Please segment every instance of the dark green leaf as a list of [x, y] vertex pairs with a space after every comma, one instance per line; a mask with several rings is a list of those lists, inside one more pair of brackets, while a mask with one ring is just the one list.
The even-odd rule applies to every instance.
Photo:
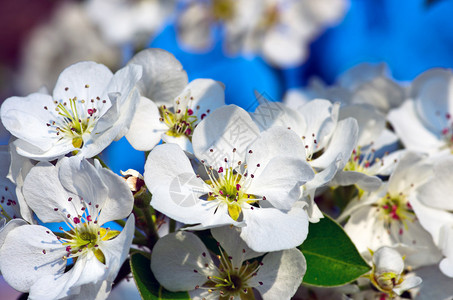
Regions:
[[133, 253], [130, 260], [132, 273], [136, 284], [141, 295], [142, 299], [161, 300], [191, 299], [190, 298], [187, 292], [171, 292], [163, 288], [156, 279], [152, 273], [150, 266], [150, 259], [140, 253]]
[[338, 224], [329, 217], [327, 215], [317, 223], [310, 223], [308, 236], [304, 243], [299, 248], [305, 256], [307, 263], [307, 271], [303, 279], [303, 283], [319, 286], [336, 286], [348, 283], [356, 279], [367, 272], [371, 269], [363, 259], [350, 239], [339, 224]]

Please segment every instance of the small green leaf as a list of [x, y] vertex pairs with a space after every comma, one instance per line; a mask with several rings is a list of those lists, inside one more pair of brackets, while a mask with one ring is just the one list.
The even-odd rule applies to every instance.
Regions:
[[153, 274], [150, 267], [150, 259], [140, 253], [133, 253], [130, 260], [131, 268], [134, 279], [137, 286], [142, 299], [147, 300], [149, 299], [154, 300], [163, 300], [190, 299], [190, 298], [187, 292], [171, 292], [163, 288], [156, 279]]
[[303, 283], [319, 286], [336, 286], [348, 283], [356, 279], [367, 272], [371, 269], [358, 252], [355, 246], [339, 224], [333, 221], [330, 217], [326, 216], [317, 223], [310, 223], [308, 236], [304, 243], [299, 248], [305, 256], [307, 263], [307, 271], [303, 279]]

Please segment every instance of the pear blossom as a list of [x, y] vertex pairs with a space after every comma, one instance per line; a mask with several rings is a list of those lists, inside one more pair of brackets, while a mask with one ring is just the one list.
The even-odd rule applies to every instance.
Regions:
[[19, 139], [13, 142], [19, 155], [38, 160], [52, 160], [73, 152], [84, 157], [90, 158], [98, 154], [112, 142], [124, 136], [127, 131], [139, 99], [139, 95], [134, 86], [141, 76], [141, 67], [132, 65], [127, 66], [113, 75], [107, 67], [93, 62], [81, 62], [66, 68], [61, 74], [54, 89], [53, 96], [42, 93], [33, 93], [25, 97], [11, 97], [5, 100], [1, 107], [1, 120], [6, 129]]
[[307, 215], [302, 206], [296, 203], [301, 194], [301, 185], [313, 178], [314, 172], [302, 156], [305, 150], [301, 139], [293, 132], [284, 128], [276, 128], [260, 133], [247, 112], [236, 106], [231, 105], [215, 110], [196, 127], [193, 137], [194, 154], [200, 164], [195, 170], [188, 158], [178, 145], [166, 144], [157, 146], [149, 155], [145, 165], [144, 180], [153, 196], [151, 205], [157, 210], [180, 222], [197, 225], [189, 228], [194, 229], [205, 229], [229, 224], [242, 227], [241, 236], [250, 248], [256, 251], [273, 251], [292, 248], [301, 244], [306, 238], [308, 226]]
[[224, 104], [224, 85], [210, 79], [197, 79], [188, 83], [187, 75], [178, 60], [167, 51], [159, 49], [146, 49], [134, 56], [129, 63], [143, 66], [144, 74], [138, 84], [141, 96], [137, 110], [132, 120], [131, 126], [126, 138], [135, 149], [148, 152], [162, 140], [168, 143], [176, 143], [189, 153], [193, 152], [191, 141], [194, 129], [201, 120], [212, 111]]
[[384, 182], [379, 189], [364, 194], [360, 199], [356, 198], [350, 202], [339, 219], [340, 221], [350, 217], [344, 227], [345, 231], [351, 238], [360, 253], [365, 253], [370, 249], [374, 251], [383, 246], [395, 246], [412, 249], [407, 254], [407, 264], [413, 268], [438, 262], [441, 256], [428, 232], [424, 230], [414, 212], [412, 205], [417, 190], [432, 177], [432, 166], [423, 156], [412, 152], [409, 152], [402, 156], [390, 177], [388, 182]]
[[[134, 231], [134, 217], [130, 216], [122, 232], [102, 227], [105, 222], [125, 218], [130, 214], [133, 204], [133, 197], [125, 181], [110, 171], [102, 168], [96, 159], [94, 166], [80, 157], [62, 158], [55, 166], [47, 162], [41, 162], [31, 169], [24, 183], [23, 190], [26, 201], [42, 222], [65, 222], [66, 226], [61, 225], [58, 235], [41, 225], [24, 225], [11, 230], [8, 234], [0, 251], [0, 268], [6, 281], [15, 289], [22, 292], [28, 292], [31, 299], [57, 299], [72, 296], [82, 299], [103, 299], [107, 297], [114, 279], [129, 251]], [[71, 259], [73, 263], [72, 268], [66, 269]]]
[[158, 281], [167, 289], [171, 291], [188, 291], [192, 299], [237, 299], [245, 297], [255, 289], [261, 295], [263, 300], [272, 299], [290, 299], [295, 293], [301, 283], [306, 270], [306, 263], [303, 254], [297, 249], [292, 249], [269, 253], [264, 256], [261, 261], [249, 261], [264, 254], [252, 251], [242, 240], [238, 229], [226, 226], [210, 230], [212, 234], [219, 244], [220, 255], [218, 261], [211, 258], [209, 250], [195, 234], [182, 231], [168, 235], [160, 239], [155, 246], [152, 253], [151, 268]]
[[321, 212], [314, 201], [314, 197], [316, 189], [329, 183], [338, 171], [344, 168], [350, 156], [357, 141], [358, 129], [357, 121], [352, 118], [347, 118], [338, 122], [339, 108], [339, 103], [332, 104], [330, 101], [322, 99], [315, 99], [299, 107], [295, 110], [277, 102], [270, 102], [264, 99], [252, 115], [253, 118], [262, 130], [276, 126], [283, 126], [295, 132], [304, 146], [304, 150], [300, 157], [307, 161], [316, 173], [314, 178], [305, 185], [303, 194], [308, 204], [307, 209], [311, 222], [316, 222], [323, 217]]
[[453, 153], [453, 122], [451, 118], [453, 110], [450, 87], [453, 81], [453, 75], [451, 70], [435, 68], [427, 71], [415, 78], [411, 85], [410, 93], [409, 97], [400, 107], [393, 110], [389, 113], [388, 118], [396, 133], [400, 138], [405, 147], [410, 150], [417, 151], [433, 155], [441, 155]]
[[422, 279], [416, 276], [406, 277], [403, 275], [404, 267], [404, 261], [400, 254], [395, 250], [389, 247], [382, 247], [373, 253], [373, 268], [370, 275], [370, 279], [374, 286], [379, 290], [386, 293], [391, 297], [395, 294], [400, 295], [405, 291], [420, 285], [422, 283]]

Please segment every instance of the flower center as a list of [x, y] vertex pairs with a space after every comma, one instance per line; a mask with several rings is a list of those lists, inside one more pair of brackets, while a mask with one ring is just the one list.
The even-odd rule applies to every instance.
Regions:
[[[242, 299], [250, 299], [246, 296], [253, 295], [252, 287], [256, 287], [249, 281], [252, 277], [257, 275], [262, 263], [255, 261], [251, 263], [247, 261], [240, 266], [234, 266], [232, 262], [232, 257], [228, 256], [219, 246], [220, 254], [217, 256], [220, 262], [219, 266], [214, 268], [216, 275], [212, 276], [208, 276], [208, 281], [200, 288], [207, 288], [209, 293], [218, 292], [220, 295], [220, 299], [234, 299], [238, 297]], [[261, 285], [264, 283], [260, 282], [257, 284]], [[243, 249], [243, 253], [245, 253], [245, 249]], [[196, 289], [201, 287], [197, 286]]]
[[174, 112], [169, 109], [163, 104], [159, 109], [161, 117], [160, 121], [165, 123], [170, 129], [165, 133], [170, 136], [179, 137], [184, 135], [191, 139], [194, 128], [197, 121], [197, 116], [193, 115], [193, 111], [187, 107], [183, 110], [177, 107]]
[[[57, 113], [55, 120], [51, 120], [46, 124], [49, 128], [49, 132], [58, 135], [60, 140], [65, 139], [69, 139], [75, 148], [82, 148], [84, 144], [84, 135], [91, 133], [97, 122], [100, 117], [101, 111], [108, 100], [101, 100], [99, 96], [94, 99], [87, 100], [74, 98], [69, 98], [69, 101], [58, 100], [60, 101], [54, 100], [55, 110]], [[46, 106], [44, 106], [45, 111], [50, 109]], [[85, 85], [85, 88], [89, 88], [89, 85]]]
[[407, 200], [407, 197], [401, 193], [395, 196], [391, 196], [388, 192], [387, 195], [380, 200], [378, 204], [381, 215], [383, 217], [386, 224], [390, 224], [395, 221], [405, 224], [406, 220], [410, 220], [411, 221], [415, 219], [415, 215], [410, 204]]
[[99, 242], [108, 240], [113, 238], [121, 232], [115, 231], [103, 228], [96, 224], [88, 222], [89, 223], [84, 223], [77, 226], [71, 231], [66, 233], [67, 239], [63, 244], [66, 248], [67, 254], [68, 252], [67, 258], [72, 257], [73, 258], [78, 256], [89, 251], [93, 251], [97, 259], [101, 262], [105, 264], [105, 257], [102, 251], [98, 248]]
[[[102, 263], [105, 264], [105, 256], [99, 247], [101, 242], [115, 238], [121, 231], [111, 230], [108, 228], [103, 228], [98, 225], [97, 218], [99, 214], [99, 205], [92, 205], [91, 202], [87, 203], [82, 199], [79, 199], [80, 203], [74, 203], [72, 197], [68, 197], [68, 202], [74, 207], [74, 211], [80, 212], [77, 216], [73, 216], [65, 209], [54, 208], [54, 212], [60, 212], [64, 217], [66, 225], [71, 229], [65, 230], [61, 225], [58, 229], [62, 232], [57, 234], [57, 237], [61, 244], [61, 245], [65, 247], [66, 255], [61, 259], [66, 260], [71, 258], [76, 259], [80, 256], [85, 255], [90, 251], [92, 251], [97, 259]], [[46, 250], [44, 249], [42, 254], [46, 254]], [[46, 232], [50, 235], [50, 230]]]
[[[236, 164], [234, 161], [234, 155], [232, 161], [230, 164], [227, 158], [224, 159], [225, 165], [216, 169], [204, 166], [210, 179], [204, 181], [209, 185], [211, 191], [208, 194], [207, 201], [218, 201], [228, 206], [228, 211], [231, 218], [236, 221], [239, 217], [244, 206], [255, 203], [260, 200], [265, 200], [265, 196], [261, 197], [247, 193], [247, 190], [251, 183], [255, 175], [248, 173], [248, 167], [239, 160]], [[233, 154], [237, 151], [234, 147]], [[209, 150], [213, 153], [213, 148]], [[260, 167], [259, 163], [256, 168]]]

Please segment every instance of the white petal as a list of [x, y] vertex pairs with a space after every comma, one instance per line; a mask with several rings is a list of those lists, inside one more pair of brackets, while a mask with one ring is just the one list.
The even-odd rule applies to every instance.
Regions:
[[[418, 219], [425, 230], [429, 232], [432, 237], [435, 244], [439, 246], [441, 228], [445, 224], [453, 223], [453, 214], [449, 213], [449, 212], [433, 208], [424, 204], [425, 202], [429, 204], [430, 197], [425, 200], [421, 196], [417, 197], [411, 197], [409, 200], [412, 207]], [[420, 190], [423, 191], [422, 187]]]
[[184, 135], [176, 137], [165, 134], [163, 134], [162, 137], [163, 142], [167, 143], [171, 143], [176, 144], [180, 146], [182, 150], [188, 153], [193, 153], [193, 149], [192, 144], [190, 140], [187, 136]]
[[339, 119], [341, 120], [350, 117], [357, 119], [359, 129], [358, 133], [358, 137], [357, 146], [363, 146], [368, 145], [376, 140], [384, 129], [386, 124], [385, 123], [386, 121], [384, 116], [376, 110], [371, 107], [362, 105], [349, 105], [340, 109]]
[[96, 168], [102, 181], [108, 188], [107, 198], [100, 207], [101, 213], [98, 219], [98, 224], [103, 224], [109, 221], [122, 219], [128, 217], [132, 210], [134, 202], [134, 199], [131, 191], [126, 181], [121, 177], [109, 170], [101, 167], [100, 163], [96, 163]]
[[132, 119], [136, 111], [140, 97], [139, 92], [134, 88], [142, 75], [142, 67], [135, 65], [129, 65], [117, 71], [106, 88], [109, 98], [111, 93], [119, 93], [120, 95], [118, 99], [119, 114], [117, 119], [114, 121], [113, 126], [110, 130], [118, 131], [114, 128], [116, 127], [120, 129], [115, 138], [116, 141], [123, 137], [128, 131]]
[[339, 104], [332, 104], [330, 101], [321, 99], [315, 99], [298, 108], [298, 111], [305, 121], [305, 127], [301, 135], [304, 136], [308, 139], [310, 139], [314, 133], [317, 142], [317, 146], [321, 149], [325, 147], [335, 128], [338, 118], [338, 114]]
[[360, 172], [352, 171], [339, 171], [335, 176], [331, 184], [334, 185], [346, 186], [350, 185], [355, 184], [360, 188], [366, 191], [373, 191], [379, 188], [382, 183], [382, 181], [379, 177], [375, 176], [370, 176], [366, 174]]
[[245, 110], [234, 105], [230, 105], [219, 108], [210, 114], [198, 124], [193, 133], [192, 142], [195, 154], [199, 159], [204, 160], [210, 165], [217, 166], [223, 165], [224, 157], [232, 162], [233, 153], [233, 149], [236, 148], [235, 157], [236, 162], [239, 160], [244, 161], [248, 145], [256, 139], [259, 135], [259, 129]]
[[388, 272], [392, 272], [397, 274], [401, 274], [404, 269], [404, 263], [403, 259], [399, 253], [395, 250], [389, 247], [382, 247], [374, 252], [373, 257], [373, 261], [376, 267], [376, 274], [380, 274]]
[[73, 216], [77, 216], [78, 212], [73, 204], [77, 205], [78, 201], [74, 201], [72, 204], [68, 201], [69, 195], [65, 189], [62, 186], [58, 177], [58, 169], [50, 163], [45, 162], [41, 162], [31, 169], [25, 180], [23, 188], [23, 193], [28, 205], [36, 214], [41, 221], [46, 222], [60, 222], [66, 219], [64, 216], [68, 213]]
[[[24, 225], [28, 225], [28, 223], [22, 219], [15, 219], [11, 220], [2, 227], [1, 222], [0, 223], [0, 248], [1, 248], [8, 233], [12, 230], [20, 226]], [[0, 221], [4, 221], [3, 217]]]
[[393, 291], [399, 295], [400, 295], [405, 291], [409, 290], [422, 284], [422, 278], [415, 276], [411, 276], [413, 277], [406, 277], [402, 283], [393, 288]]
[[106, 264], [108, 275], [107, 279], [109, 282], [113, 282], [120, 268], [129, 254], [130, 247], [134, 236], [135, 224], [135, 218], [133, 214], [131, 214], [126, 223], [126, 224], [120, 234], [113, 239], [106, 241], [102, 243], [101, 249], [105, 257]]
[[286, 128], [290, 128], [295, 131], [299, 136], [303, 135], [302, 133], [304, 125], [304, 121], [301, 115], [297, 111], [292, 109], [281, 103], [277, 102], [272, 102], [266, 99], [261, 94], [255, 95], [257, 99], [260, 104], [256, 109], [251, 115], [252, 118], [261, 130], [266, 130], [272, 127], [277, 126], [282, 126]]
[[263, 56], [272, 63], [283, 68], [300, 65], [305, 60], [308, 54], [307, 48], [305, 45], [305, 41], [297, 34], [286, 32], [282, 33], [281, 30], [272, 30], [266, 34], [263, 43]]
[[135, 114], [126, 137], [130, 144], [137, 150], [144, 151], [148, 151], [158, 144], [161, 139], [161, 135], [169, 129], [168, 126], [159, 120], [160, 116], [159, 110], [155, 103], [147, 98], [141, 97]]
[[358, 128], [357, 121], [352, 118], [348, 118], [338, 122], [328, 146], [322, 155], [311, 162], [311, 165], [316, 168], [320, 168], [323, 169], [334, 162], [338, 158], [338, 154], [341, 154], [341, 160], [342, 162], [339, 166], [341, 170], [344, 167], [347, 161], [348, 161], [357, 142], [358, 134]]
[[[113, 76], [112, 72], [104, 65], [93, 62], [80, 62], [66, 68], [60, 75], [56, 83], [53, 93], [54, 98], [58, 101], [62, 99], [67, 100], [70, 98], [85, 99], [85, 100], [100, 98], [105, 99], [107, 96], [105, 89]], [[84, 87], [88, 84], [88, 88]]]
[[128, 64], [135, 64], [143, 67], [143, 74], [142, 78], [139, 82], [138, 86], [142, 95], [152, 100], [160, 105], [165, 104], [170, 104], [173, 100], [183, 89], [187, 85], [188, 79], [187, 75], [179, 61], [170, 53], [161, 49], [147, 49], [138, 53], [130, 60]]
[[453, 210], [453, 195], [451, 187], [453, 180], [453, 158], [449, 157], [445, 157], [440, 163], [437, 163], [434, 167], [434, 173], [435, 177], [430, 180], [430, 181], [423, 185], [423, 188], [419, 188], [418, 193], [422, 202], [426, 205], [435, 208], [443, 210]]
[[[301, 139], [294, 131], [278, 126], [280, 127], [274, 127], [266, 131], [262, 132], [260, 137], [255, 140], [248, 148], [246, 155], [246, 161], [250, 170], [250, 172], [258, 176], [267, 164], [276, 156], [282, 156], [306, 160], [305, 159], [305, 149]], [[261, 167], [255, 168], [259, 163]]]
[[231, 259], [235, 267], [241, 267], [243, 262], [250, 259], [263, 255], [263, 253], [256, 252], [252, 250], [248, 247], [244, 241], [240, 236], [241, 231], [238, 227], [224, 226], [211, 229], [211, 233], [213, 237], [217, 240], [228, 255]]
[[243, 209], [244, 219], [247, 225], [242, 228], [241, 237], [252, 250], [259, 252], [275, 251], [293, 248], [303, 243], [307, 236], [308, 232], [308, 217], [306, 212], [298, 206], [294, 206], [289, 212], [285, 213], [273, 208], [265, 208]]
[[[192, 233], [180, 231], [176, 233], [172, 233], [158, 240], [153, 249], [151, 260], [151, 269], [159, 283], [167, 289], [171, 291], [182, 291], [193, 290], [198, 285], [204, 284], [207, 280], [207, 276], [212, 275], [213, 262], [207, 249], [198, 237]], [[204, 266], [208, 263], [208, 267]]]
[[[62, 274], [66, 265], [66, 260], [61, 259], [66, 253], [65, 249], [57, 239], [57, 237], [46, 228], [42, 226], [34, 225], [24, 225], [14, 229], [8, 234], [0, 251], [0, 268], [5, 279], [13, 288], [22, 292], [27, 292], [33, 284], [43, 276]], [[42, 251], [45, 250], [45, 255]]]
[[423, 158], [425, 157], [418, 153], [411, 152], [407, 152], [401, 158], [396, 166], [394, 171], [389, 179], [389, 183], [388, 192], [391, 194], [396, 194], [401, 192], [406, 193], [414, 186], [418, 187], [426, 182], [433, 174], [433, 168], [432, 163]]
[[[58, 140], [58, 136], [49, 133], [49, 128], [46, 124], [55, 118], [53, 114], [54, 113], [49, 111], [55, 106], [52, 101], [52, 97], [44, 94], [35, 93], [29, 95], [26, 97], [12, 97], [5, 100], [1, 107], [1, 120], [6, 129], [12, 134], [18, 138], [27, 142], [36, 147], [38, 151], [44, 152], [49, 150]], [[43, 108], [48, 105], [48, 110]]]
[[189, 160], [180, 147], [174, 144], [166, 144], [155, 147], [149, 155], [145, 164], [144, 180], [148, 188], [153, 195], [151, 206], [172, 218], [181, 222], [190, 224], [201, 223], [213, 208], [211, 203], [199, 199], [200, 196], [207, 193], [204, 182], [199, 178], [196, 177]]
[[64, 139], [60, 140], [53, 145], [48, 151], [43, 151], [37, 147], [36, 147], [24, 140], [19, 139], [13, 142], [13, 143], [16, 148], [18, 154], [35, 160], [42, 161], [49, 161], [60, 158], [69, 153], [77, 149], [72, 145], [72, 141], [69, 139]]
[[[98, 205], [100, 209], [103, 207], [109, 193], [109, 189], [102, 180], [95, 167], [86, 160], [79, 157], [72, 157], [68, 158], [63, 158], [60, 163], [58, 172], [61, 183], [66, 189], [68, 191], [82, 198], [88, 205], [90, 202], [89, 209]], [[79, 209], [83, 206], [79, 206], [74, 200], [74, 204]], [[68, 199], [60, 199], [62, 202]], [[79, 210], [78, 214], [82, 214]], [[90, 211], [91, 214], [94, 211]]]
[[224, 87], [216, 81], [211, 79], [195, 79], [188, 84], [185, 89], [186, 90], [190, 91], [190, 95], [191, 99], [189, 103], [189, 108], [191, 108], [196, 116], [197, 116], [199, 121], [200, 120], [207, 116], [209, 113], [222, 106], [225, 105], [225, 96]]
[[282, 251], [269, 253], [263, 258], [262, 263], [257, 275], [253, 280], [262, 283], [255, 288], [262, 294], [263, 300], [280, 299], [289, 299], [294, 295], [301, 284], [307, 268], [305, 259], [302, 253], [297, 249], [291, 249]]
[[450, 70], [438, 68], [433, 68], [423, 73], [412, 81], [411, 92], [411, 98], [414, 99], [415, 105], [419, 116], [421, 120], [428, 129], [435, 132], [439, 132], [443, 129], [450, 126], [450, 120], [446, 119], [446, 114], [450, 112], [453, 107], [453, 100], [451, 92], [453, 81], [453, 75]]
[[[247, 189], [247, 193], [259, 196], [265, 196], [267, 201], [275, 207], [279, 209], [288, 210], [292, 207], [292, 204], [300, 198], [301, 194], [300, 187], [306, 182], [310, 180], [314, 177], [314, 173], [312, 169], [304, 160], [290, 157], [276, 157], [262, 167], [263, 171], [256, 175]], [[249, 165], [249, 177], [253, 172], [253, 165]]]
[[444, 144], [439, 139], [438, 135], [426, 128], [419, 118], [415, 109], [415, 105], [413, 101], [407, 100], [397, 109], [390, 111], [387, 117], [399, 137], [406, 148], [410, 150], [428, 153], [437, 151]]

